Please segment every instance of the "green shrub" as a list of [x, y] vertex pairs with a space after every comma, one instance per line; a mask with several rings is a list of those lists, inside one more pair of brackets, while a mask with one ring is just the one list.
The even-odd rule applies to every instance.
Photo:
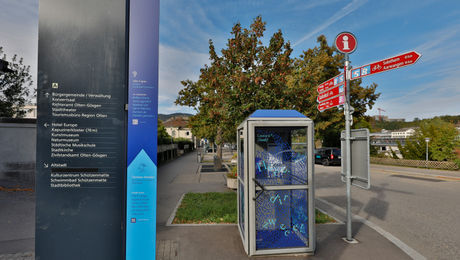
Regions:
[[230, 171], [231, 172], [227, 173], [227, 177], [231, 179], [236, 179], [237, 177], [237, 168], [236, 166], [232, 166], [230, 167]]

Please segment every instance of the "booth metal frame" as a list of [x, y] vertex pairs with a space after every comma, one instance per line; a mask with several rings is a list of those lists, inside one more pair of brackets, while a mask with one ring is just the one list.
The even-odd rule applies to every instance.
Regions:
[[[244, 179], [241, 178], [240, 169], [240, 159], [238, 159], [238, 187], [237, 191], [238, 197], [238, 227], [245, 251], [249, 255], [297, 254], [300, 253], [313, 254], [316, 247], [315, 213], [314, 188], [314, 125], [312, 120], [304, 116], [294, 117], [258, 117], [254, 114], [249, 117], [238, 126], [237, 131], [238, 157], [240, 154], [241, 148], [243, 148], [244, 153]], [[255, 210], [255, 200], [256, 192], [263, 189], [257, 185], [255, 178], [255, 127], [305, 127], [307, 135], [307, 157], [308, 185], [290, 185], [284, 186], [276, 185], [263, 187], [266, 191], [283, 190], [307, 190], [308, 198], [308, 234], [308, 247], [283, 248], [273, 249], [256, 249]], [[244, 214], [243, 218], [244, 224], [244, 231], [240, 225], [240, 186], [242, 182], [244, 186]], [[241, 136], [244, 140], [243, 143], [244, 147], [241, 147]], [[300, 115], [297, 111], [293, 111]]]

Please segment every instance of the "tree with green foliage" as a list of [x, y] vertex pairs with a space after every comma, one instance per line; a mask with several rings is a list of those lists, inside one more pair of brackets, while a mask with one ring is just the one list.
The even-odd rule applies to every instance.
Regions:
[[217, 155], [221, 159], [221, 148], [224, 141], [234, 140], [237, 124], [243, 120], [257, 109], [284, 108], [286, 103], [286, 75], [290, 74], [292, 61], [289, 57], [292, 51], [289, 42], [285, 41], [281, 31], [274, 33], [269, 42], [268, 47], [262, 44], [266, 24], [259, 15], [248, 29], [242, 28], [240, 22], [234, 25], [231, 32], [232, 37], [228, 41], [226, 47], [221, 50], [221, 55], [217, 54], [212, 39], [209, 43], [210, 65], [206, 65], [201, 70], [199, 80], [195, 82], [190, 80], [181, 81], [184, 87], [179, 93], [176, 104], [194, 107], [198, 112], [192, 119], [191, 124], [198, 136], [213, 138], [218, 145]]
[[[460, 115], [446, 115], [442, 116], [439, 116], [440, 120], [441, 119], [446, 122], [448, 122], [454, 124], [459, 124], [460, 122]], [[437, 118], [438, 118], [438, 117], [434, 117]]]
[[437, 118], [430, 120], [425, 120], [420, 123], [420, 127], [416, 130], [414, 135], [406, 139], [406, 142], [404, 147], [398, 142], [398, 147], [404, 159], [422, 160], [426, 160], [426, 145], [425, 138], [430, 138], [428, 145], [428, 159], [435, 161], [452, 161], [456, 159], [455, 148], [460, 147], [460, 141], [458, 140], [459, 132], [453, 124], [444, 121], [439, 118]]
[[167, 133], [166, 129], [161, 120], [158, 119], [157, 130], [157, 141], [159, 145], [164, 144], [168, 144], [172, 143], [172, 137]]
[[438, 118], [446, 122], [448, 122], [454, 124], [454, 125], [460, 123], [460, 115], [445, 115], [443, 116], [437, 116], [430, 119], [420, 119], [416, 117], [415, 117], [413, 121], [407, 121], [409, 122], [401, 121], [385, 121], [375, 120], [372, 118], [369, 120], [371, 127], [374, 131], [375, 132], [381, 131], [382, 129], [391, 130], [395, 130], [403, 128], [414, 127], [418, 127], [424, 122], [425, 122]]
[[208, 117], [206, 112], [204, 112], [204, 108], [203, 107], [203, 111], [200, 112], [190, 118], [189, 124], [192, 130], [193, 135], [197, 137], [198, 138], [205, 138], [209, 140], [209, 142], [214, 143], [216, 138], [217, 128], [212, 119]]
[[[316, 99], [318, 94], [316, 89], [319, 84], [339, 74], [344, 66], [344, 55], [338, 52], [333, 46], [329, 46], [325, 36], [322, 35], [317, 38], [318, 46], [303, 52], [299, 58], [295, 59], [293, 73], [288, 78], [288, 82], [287, 86], [291, 92], [289, 103], [292, 104], [292, 108], [298, 110], [309, 117], [315, 122], [316, 138], [323, 140], [323, 146], [340, 146], [340, 132], [344, 129], [345, 125], [343, 110], [337, 107], [322, 112], [318, 112]], [[365, 116], [367, 109], [371, 109], [380, 94], [376, 92], [377, 84], [374, 83], [367, 87], [361, 86], [361, 79], [351, 81], [351, 88], [350, 93], [351, 105], [354, 109], [353, 115], [354, 127], [369, 127], [369, 117]]]
[[[0, 74], [0, 117], [21, 117], [25, 115], [27, 111], [23, 108], [30, 93], [30, 88], [32, 85], [32, 77], [30, 73], [30, 66], [24, 65], [23, 58], [19, 58], [15, 54], [9, 62], [12, 72]], [[0, 56], [3, 60], [7, 60], [6, 54], [4, 54], [3, 48], [0, 46]]]
[[[290, 58], [292, 51], [289, 42], [285, 41], [282, 32], [278, 31], [272, 35], [267, 46], [262, 44], [266, 23], [258, 16], [247, 30], [238, 23], [234, 25], [231, 33], [232, 37], [228, 40], [226, 48], [221, 50], [221, 55], [217, 54], [213, 42], [209, 41], [210, 64], [201, 69], [198, 81], [185, 80], [181, 82], [184, 87], [179, 93], [176, 104], [194, 107], [198, 113], [192, 118], [191, 123], [195, 135], [215, 138], [216, 144], [222, 144], [224, 140], [234, 139], [237, 125], [257, 109], [295, 109], [315, 120], [317, 137], [321, 138], [327, 143], [338, 145], [340, 132], [344, 127], [344, 117], [336, 107], [320, 114], [317, 108], [316, 96], [317, 98], [316, 86], [328, 79], [337, 75], [344, 64], [344, 56], [336, 51], [334, 47], [328, 45], [325, 36], [318, 37], [319, 46], [305, 51], [300, 58], [294, 60]], [[351, 83], [352, 87], [351, 92], [352, 104], [355, 109], [353, 115], [356, 124], [367, 125], [364, 114], [372, 106], [379, 95], [375, 93], [377, 85], [373, 84], [368, 87], [360, 86], [362, 80], [356, 80]], [[218, 145], [218, 157], [222, 155]]]

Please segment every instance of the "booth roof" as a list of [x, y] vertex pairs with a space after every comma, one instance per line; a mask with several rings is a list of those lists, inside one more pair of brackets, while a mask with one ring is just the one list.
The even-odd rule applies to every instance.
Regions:
[[295, 110], [257, 110], [248, 117], [250, 118], [277, 118], [306, 118], [306, 116]]

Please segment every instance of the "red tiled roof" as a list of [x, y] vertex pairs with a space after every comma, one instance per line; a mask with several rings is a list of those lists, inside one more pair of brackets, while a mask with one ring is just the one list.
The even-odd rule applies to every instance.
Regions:
[[179, 127], [183, 128], [188, 127], [188, 118], [180, 117], [173, 117], [175, 118], [171, 118], [164, 122], [164, 126], [167, 127]]

